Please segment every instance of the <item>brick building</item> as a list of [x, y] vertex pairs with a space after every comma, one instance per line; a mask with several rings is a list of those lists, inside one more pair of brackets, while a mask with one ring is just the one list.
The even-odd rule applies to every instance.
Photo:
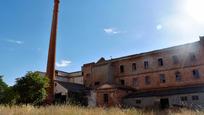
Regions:
[[108, 60], [101, 58], [98, 62], [94, 62], [82, 65], [82, 71], [83, 79], [85, 87], [90, 88], [91, 92], [88, 97], [93, 97], [88, 100], [91, 102], [91, 105], [104, 106], [108, 106], [121, 105], [141, 107], [154, 106], [156, 105], [163, 108], [170, 106], [181, 106], [200, 107], [204, 106], [204, 64], [204, 37], [200, 37], [200, 41], [168, 48], [159, 50], [117, 58]]
[[[57, 70], [56, 73], [54, 89], [55, 96], [63, 100], [69, 100], [70, 94], [72, 97], [76, 97], [75, 95], [81, 94], [85, 95], [79, 101], [85, 103], [84, 100], [87, 100], [89, 106], [117, 106], [124, 105], [122, 106], [141, 107], [149, 107], [153, 106], [156, 107], [165, 108], [171, 106], [184, 106], [196, 108], [203, 108], [204, 106], [204, 37], [200, 37], [200, 40], [196, 42], [163, 49], [159, 50], [152, 51], [144, 53], [127, 56], [108, 60], [102, 58], [95, 62], [84, 64], [81, 71], [69, 73]], [[87, 99], [83, 98], [87, 96]]]
[[[54, 88], [54, 98], [55, 96], [54, 102], [61, 103], [71, 102], [70, 101], [70, 100], [74, 101], [73, 100], [82, 105], [87, 105], [86, 98], [86, 92], [85, 94], [86, 89], [83, 84], [83, 78], [82, 73], [81, 71], [73, 72], [70, 73], [62, 71], [57, 70], [55, 71]], [[45, 72], [41, 72], [37, 71], [43, 76], [45, 76]]]

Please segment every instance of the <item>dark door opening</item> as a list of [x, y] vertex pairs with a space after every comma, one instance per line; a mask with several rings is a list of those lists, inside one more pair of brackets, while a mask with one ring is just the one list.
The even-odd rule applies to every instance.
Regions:
[[162, 98], [164, 99], [160, 99], [160, 107], [161, 109], [165, 109], [169, 107], [169, 99], [167, 98]]
[[109, 98], [108, 94], [104, 94], [104, 104], [107, 105], [109, 100], [108, 98]]

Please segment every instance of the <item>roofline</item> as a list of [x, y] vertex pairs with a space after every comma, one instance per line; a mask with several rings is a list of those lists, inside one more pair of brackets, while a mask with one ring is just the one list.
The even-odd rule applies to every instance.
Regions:
[[60, 72], [68, 74], [70, 73], [60, 70], [55, 70], [55, 72]]
[[201, 41], [195, 41], [197, 42], [188, 43], [175, 46], [164, 48], [156, 50], [154, 50], [146, 52], [136, 54], [125, 56], [120, 57], [116, 58], [114, 58], [106, 61], [113, 61], [111, 62], [116, 61], [117, 61], [125, 59], [128, 59], [134, 57], [139, 57], [147, 55], [151, 55], [151, 54], [163, 52], [173, 50], [177, 48], [185, 46], [199, 43]]
[[[105, 61], [108, 62], [113, 62], [122, 60], [126, 60], [134, 57], [134, 58], [143, 56], [150, 55], [156, 53], [164, 52], [169, 50], [170, 51], [180, 47], [183, 47], [189, 45], [196, 44], [200, 43], [201, 40], [193, 42], [190, 43], [187, 43], [175, 46], [164, 48], [156, 50], [154, 50], [146, 52], [136, 54], [124, 56], [120, 57], [107, 60]], [[84, 64], [83, 66], [94, 64], [98, 64], [94, 62], [92, 62], [90, 63]]]
[[54, 82], [59, 82], [72, 84], [83, 86], [84, 86], [86, 85], [80, 84], [69, 82], [62, 81], [54, 80]]
[[70, 72], [69, 74], [75, 73], [79, 73], [83, 71], [76, 71], [74, 72]]

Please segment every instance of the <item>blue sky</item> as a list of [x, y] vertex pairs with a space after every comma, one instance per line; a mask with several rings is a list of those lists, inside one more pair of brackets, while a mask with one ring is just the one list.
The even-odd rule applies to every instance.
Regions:
[[[119, 57], [163, 48], [195, 41], [199, 40], [199, 35], [204, 35], [204, 16], [202, 2], [204, 5], [204, 0], [61, 0], [60, 7], [59, 21], [57, 41], [57, 69], [69, 72], [80, 70], [82, 65], [93, 61], [97, 61], [100, 57], [104, 57], [107, 59]], [[45, 71], [47, 59], [47, 54], [50, 34], [51, 22], [53, 7], [53, 0], [0, 0], [0, 9], [1, 13], [0, 22], [0, 74], [4, 75], [4, 79], [9, 85], [13, 85], [15, 82], [15, 78], [25, 75], [27, 71]]]

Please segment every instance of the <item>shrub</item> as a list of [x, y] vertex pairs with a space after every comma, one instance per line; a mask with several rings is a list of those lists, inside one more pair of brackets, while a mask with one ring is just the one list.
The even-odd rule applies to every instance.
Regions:
[[37, 72], [28, 72], [25, 76], [16, 80], [16, 84], [14, 86], [15, 92], [16, 90], [19, 95], [18, 103], [27, 104], [39, 105], [40, 104], [44, 101], [47, 95], [46, 90], [46, 89], [49, 85], [49, 82], [47, 77], [42, 76]]

